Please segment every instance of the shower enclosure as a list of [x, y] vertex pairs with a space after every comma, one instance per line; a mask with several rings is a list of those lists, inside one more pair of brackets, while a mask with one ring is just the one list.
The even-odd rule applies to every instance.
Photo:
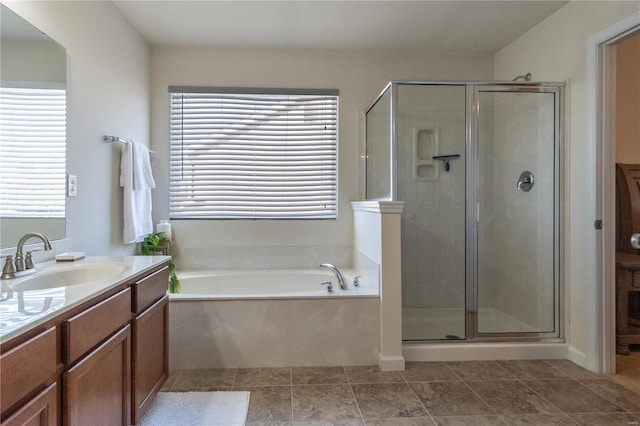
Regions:
[[536, 340], [562, 341], [561, 256], [561, 114], [564, 85], [559, 83], [433, 82], [391, 82], [366, 113], [366, 199], [405, 201], [401, 222], [402, 256], [402, 316], [404, 341]]

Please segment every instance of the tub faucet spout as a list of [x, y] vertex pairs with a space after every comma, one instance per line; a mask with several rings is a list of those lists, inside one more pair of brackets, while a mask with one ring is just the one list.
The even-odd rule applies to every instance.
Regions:
[[325, 263], [320, 265], [320, 267], [325, 267], [333, 272], [337, 280], [339, 285], [342, 290], [348, 290], [348, 285], [347, 280], [344, 276], [342, 272], [335, 266], [331, 264]]

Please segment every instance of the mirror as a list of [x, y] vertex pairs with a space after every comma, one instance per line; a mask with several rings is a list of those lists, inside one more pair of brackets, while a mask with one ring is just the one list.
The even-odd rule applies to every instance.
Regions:
[[64, 48], [4, 5], [0, 4], [0, 215], [0, 248], [16, 246], [19, 238], [27, 232], [42, 232], [52, 240], [65, 238], [66, 138], [66, 52]]

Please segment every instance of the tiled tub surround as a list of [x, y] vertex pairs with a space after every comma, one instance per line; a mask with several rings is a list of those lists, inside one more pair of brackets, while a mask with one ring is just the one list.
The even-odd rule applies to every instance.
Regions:
[[251, 392], [248, 424], [363, 425], [516, 425], [637, 425], [640, 421], [640, 395], [613, 382], [607, 377], [589, 372], [566, 360], [532, 360], [526, 361], [414, 362], [408, 362], [404, 372], [381, 372], [377, 366], [264, 368], [244, 368], [172, 371], [163, 391], [243, 390]]
[[[351, 290], [341, 291], [331, 271], [316, 269], [310, 270], [258, 270], [177, 272], [181, 282], [181, 294], [170, 296], [169, 348], [171, 369], [304, 366], [313, 365], [363, 365], [376, 363], [379, 350], [379, 297], [377, 276], [363, 276], [361, 288], [354, 288], [351, 283], [356, 272], [344, 269]], [[320, 282], [332, 280], [335, 293], [329, 294]]]

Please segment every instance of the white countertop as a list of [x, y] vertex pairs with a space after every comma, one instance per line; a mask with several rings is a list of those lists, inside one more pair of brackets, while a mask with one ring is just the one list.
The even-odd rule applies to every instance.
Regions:
[[[1, 280], [0, 313], [0, 341], [5, 342], [44, 323], [50, 319], [103, 293], [126, 282], [136, 275], [149, 271], [168, 261], [171, 257], [167, 256], [89, 256], [84, 259], [72, 262], [58, 262], [54, 261], [42, 262], [36, 264], [37, 273], [23, 277], [9, 280]], [[117, 273], [111, 275], [107, 278], [91, 281], [85, 284], [79, 284], [34, 290], [14, 290], [20, 284], [40, 274], [45, 274], [66, 269], [80, 268], [87, 265], [98, 265], [102, 263], [116, 263], [119, 267]]]

